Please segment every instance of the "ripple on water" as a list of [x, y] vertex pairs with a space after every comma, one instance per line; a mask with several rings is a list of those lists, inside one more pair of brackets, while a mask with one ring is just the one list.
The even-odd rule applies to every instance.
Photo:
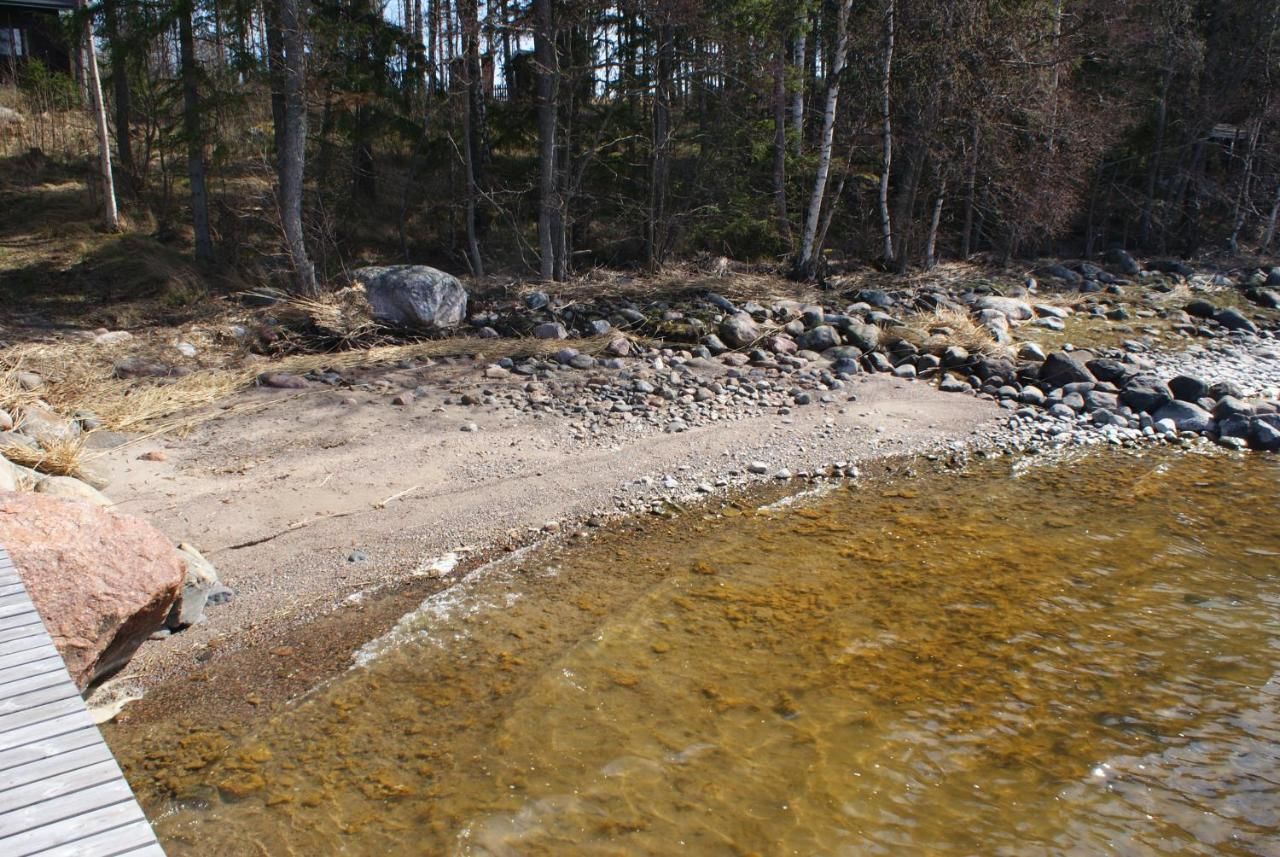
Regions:
[[285, 713], [240, 734], [139, 735], [119, 748], [171, 854], [594, 854], [1009, 854], [1280, 854], [1280, 536], [1280, 466], [1269, 458], [1118, 453], [1049, 465], [996, 464], [852, 490], [724, 520], [685, 519], [555, 558], [555, 575], [535, 552], [407, 618], [378, 656]]

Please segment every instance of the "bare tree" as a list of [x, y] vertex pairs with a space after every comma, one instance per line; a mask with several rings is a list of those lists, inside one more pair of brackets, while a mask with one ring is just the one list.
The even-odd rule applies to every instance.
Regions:
[[845, 67], [849, 40], [848, 27], [852, 6], [852, 0], [842, 0], [838, 10], [836, 44], [830, 67], [827, 71], [827, 86], [817, 172], [814, 187], [809, 201], [800, 250], [795, 263], [796, 276], [812, 277], [816, 269], [817, 237], [830, 169], [835, 122], [839, 98], [840, 79]]
[[464, 47], [465, 88], [466, 94], [464, 112], [464, 165], [466, 172], [467, 196], [465, 213], [467, 240], [467, 254], [472, 273], [476, 277], [484, 277], [484, 268], [479, 246], [476, 209], [480, 188], [479, 176], [481, 153], [479, 125], [483, 123], [483, 100], [479, 38], [478, 0], [458, 0], [458, 10], [462, 20]]
[[300, 10], [300, 0], [279, 0], [283, 70], [284, 101], [283, 124], [277, 135], [280, 145], [278, 160], [280, 216], [293, 271], [294, 289], [300, 294], [313, 297], [318, 291], [314, 267], [307, 254], [302, 221], [302, 204], [307, 124], [305, 97], [305, 20]]
[[92, 31], [91, 17], [87, 12], [81, 0], [81, 10], [85, 11], [84, 18], [84, 45], [87, 58], [87, 72], [92, 108], [95, 116], [99, 150], [100, 172], [103, 186], [104, 222], [107, 229], [113, 232], [119, 230], [119, 222], [111, 163], [110, 142]]
[[552, 0], [534, 0], [533, 7], [535, 22], [534, 36], [537, 83], [537, 120], [539, 140], [539, 153], [540, 191], [538, 225], [541, 276], [545, 280], [554, 280], [557, 269], [556, 260], [558, 242], [554, 233], [559, 213], [557, 186], [556, 134], [557, 128], [557, 84], [558, 70]]
[[891, 100], [892, 66], [894, 48], [896, 0], [886, 0], [884, 16], [884, 42], [881, 83], [882, 157], [881, 173], [879, 180], [879, 201], [884, 263], [889, 264], [895, 260], [893, 232], [889, 204], [889, 188], [893, 147]]
[[184, 134], [186, 138], [188, 169], [196, 259], [202, 262], [211, 262], [214, 255], [209, 222], [205, 169], [203, 132], [201, 127], [200, 102], [198, 89], [199, 71], [195, 55], [193, 28], [194, 0], [184, 0], [178, 10], [180, 63], [182, 76]]
[[133, 160], [130, 131], [131, 125], [131, 97], [126, 58], [127, 52], [121, 25], [121, 11], [117, 0], [104, 0], [103, 6], [104, 24], [108, 42], [116, 128], [116, 144], [119, 166], [129, 180], [129, 192], [136, 192], [138, 185], [137, 173]]
[[774, 126], [773, 179], [776, 215], [780, 234], [790, 239], [790, 228], [788, 216], [786, 192], [786, 116], [787, 112], [785, 63], [784, 50], [780, 45], [774, 58], [773, 67], [774, 85], [773, 102], [774, 114], [773, 118]]

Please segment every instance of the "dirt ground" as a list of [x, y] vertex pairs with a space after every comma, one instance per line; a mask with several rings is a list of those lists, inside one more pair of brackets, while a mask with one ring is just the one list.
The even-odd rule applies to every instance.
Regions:
[[[674, 434], [637, 422], [576, 439], [567, 416], [458, 404], [454, 391], [479, 380], [480, 366], [465, 360], [432, 368], [416, 402], [404, 408], [390, 405], [390, 391], [370, 389], [251, 390], [224, 403], [227, 415], [201, 423], [186, 437], [167, 436], [105, 450], [97, 464], [111, 474], [109, 493], [121, 510], [144, 517], [175, 540], [196, 544], [216, 565], [235, 598], [207, 610], [207, 621], [163, 640], [146, 643], [124, 672], [94, 695], [98, 703], [145, 693], [123, 716], [135, 721], [209, 711], [209, 698], [217, 696], [227, 711], [282, 703], [349, 665], [352, 650], [386, 629], [420, 600], [486, 559], [538, 538], [573, 539], [617, 510], [619, 498], [689, 494], [700, 481], [723, 481], [718, 502], [753, 483], [777, 486], [776, 469], [804, 470], [919, 451], [988, 430], [1000, 412], [991, 401], [940, 393], [928, 383], [861, 375], [837, 401], [794, 408], [792, 414], [746, 417]], [[441, 577], [429, 570], [435, 559], [457, 553], [457, 569]], [[747, 476], [748, 462], [768, 462], [771, 476]], [[663, 490], [666, 478], [679, 478], [681, 490]], [[154, 450], [164, 452], [160, 462], [139, 457]]]

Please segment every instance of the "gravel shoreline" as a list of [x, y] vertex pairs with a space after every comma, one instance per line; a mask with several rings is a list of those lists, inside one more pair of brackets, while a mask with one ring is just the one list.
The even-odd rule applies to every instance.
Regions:
[[[735, 304], [711, 294], [693, 311], [665, 309], [663, 319], [688, 318], [709, 306], [716, 329], [695, 346], [644, 347], [620, 338], [604, 356], [572, 350], [518, 361], [451, 358], [279, 379], [228, 404], [263, 408], [207, 422], [183, 440], [160, 439], [105, 456], [115, 501], [209, 554], [236, 597], [181, 634], [147, 645], [101, 697], [148, 694], [129, 716], [144, 719], [173, 713], [194, 670], [213, 690], [222, 682], [253, 705], [282, 702], [350, 663], [351, 651], [391, 627], [410, 602], [437, 592], [484, 562], [540, 539], [579, 539], [605, 525], [673, 514], [755, 490], [793, 494], [810, 480], [854, 477], [867, 463], [917, 453], [961, 463], [969, 453], [1006, 454], [1101, 444], [1186, 443], [1209, 436], [1232, 448], [1267, 447], [1271, 427], [1280, 429], [1278, 340], [1270, 317], [1253, 322], [1233, 311], [1138, 310], [1168, 322], [1191, 348], [1177, 349], [1155, 334], [1126, 339], [1117, 347], [1049, 351], [1008, 334], [1057, 330], [1072, 312], [1122, 321], [1108, 294], [1076, 296], [1073, 309], [1013, 297], [935, 291], [862, 295], [850, 306]], [[943, 344], [954, 331], [940, 321], [919, 344], [883, 335], [910, 306], [963, 307], [1012, 357]], [[1203, 421], [1179, 425], [1169, 415]]]

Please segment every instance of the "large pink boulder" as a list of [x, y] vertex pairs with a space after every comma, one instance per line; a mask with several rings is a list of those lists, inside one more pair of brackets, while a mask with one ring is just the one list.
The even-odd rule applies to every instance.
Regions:
[[71, 675], [81, 689], [122, 667], [151, 633], [162, 627], [184, 579], [184, 567], [170, 541], [152, 526], [128, 515], [112, 513], [82, 501], [69, 501], [31, 493], [0, 493], [0, 545], [6, 548]]

